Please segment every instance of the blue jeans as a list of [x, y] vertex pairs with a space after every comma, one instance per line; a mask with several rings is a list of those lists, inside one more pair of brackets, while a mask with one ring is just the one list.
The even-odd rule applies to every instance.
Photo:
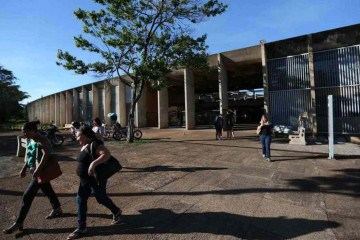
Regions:
[[270, 158], [270, 149], [271, 139], [272, 139], [271, 135], [267, 135], [263, 134], [261, 136], [260, 134], [260, 139], [262, 146], [262, 152], [265, 156], [266, 158]]
[[82, 229], [86, 227], [87, 202], [92, 192], [93, 193], [98, 203], [103, 205], [109, 209], [113, 214], [117, 214], [120, 210], [106, 194], [106, 187], [107, 181], [103, 181], [98, 184], [93, 177], [89, 179], [80, 179], [80, 185], [78, 190], [77, 199], [78, 211], [77, 209], [78, 221], [78, 228]]

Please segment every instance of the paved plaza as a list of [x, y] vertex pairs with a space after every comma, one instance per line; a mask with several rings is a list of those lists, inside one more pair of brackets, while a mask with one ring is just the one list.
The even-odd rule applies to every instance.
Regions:
[[[276, 139], [272, 145], [272, 162], [267, 162], [261, 157], [260, 145], [254, 130], [237, 131], [235, 140], [215, 140], [215, 131], [210, 129], [187, 131], [180, 129], [144, 129], [143, 140], [137, 143], [129, 145], [124, 142], [106, 141], [106, 145], [122, 164], [124, 169], [108, 181], [108, 194], [118, 206], [122, 208], [124, 222], [119, 225], [111, 226], [111, 213], [93, 198], [89, 199], [88, 232], [83, 239], [262, 239], [360, 239], [360, 146], [354, 144], [339, 142], [335, 146], [335, 160], [327, 160], [327, 145], [318, 144], [306, 146], [289, 145], [285, 141]], [[64, 212], [62, 217], [49, 220], [43, 218], [52, 210], [49, 201], [41, 193], [34, 201], [24, 225], [25, 232], [9, 235], [0, 234], [0, 239], [63, 239], [76, 228], [76, 203], [75, 199], [79, 180], [75, 173], [76, 161], [79, 145], [67, 139], [62, 147], [55, 148], [64, 174], [52, 183], [60, 199]], [[15, 220], [21, 200], [21, 196], [30, 180], [30, 176], [20, 180], [16, 175], [22, 166], [22, 159], [14, 157], [16, 149], [16, 133], [0, 133], [0, 228], [5, 228]]]

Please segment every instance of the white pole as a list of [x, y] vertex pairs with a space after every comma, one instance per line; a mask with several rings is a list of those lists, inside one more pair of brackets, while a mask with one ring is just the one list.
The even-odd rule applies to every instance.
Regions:
[[334, 159], [334, 139], [333, 122], [333, 97], [332, 95], [328, 95], [328, 135], [329, 151], [329, 155], [328, 159]]

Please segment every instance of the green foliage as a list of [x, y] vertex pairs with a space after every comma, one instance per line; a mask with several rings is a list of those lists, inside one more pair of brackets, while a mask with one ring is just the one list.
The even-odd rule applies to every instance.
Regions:
[[25, 92], [21, 91], [19, 86], [15, 82], [16, 78], [11, 71], [4, 68], [0, 65], [0, 123], [8, 123], [16, 119], [22, 119], [25, 115], [24, 106], [21, 104], [19, 102], [29, 97], [29, 95]]
[[[58, 59], [57, 64], [78, 74], [85, 74], [89, 72], [100, 74], [116, 75], [126, 84], [132, 87], [133, 94], [130, 115], [133, 115], [136, 103], [140, 97], [145, 84], [148, 81], [157, 91], [168, 83], [167, 75], [172, 71], [188, 67], [203, 70], [207, 69], [207, 55], [206, 51], [208, 47], [205, 43], [206, 35], [195, 38], [191, 35], [190, 24], [204, 21], [209, 17], [213, 17], [224, 12], [227, 6], [216, 0], [107, 0], [94, 0], [94, 2], [99, 3], [101, 7], [99, 11], [87, 11], [79, 9], [74, 12], [75, 16], [83, 23], [83, 31], [87, 38], [81, 35], [74, 37], [76, 46], [86, 51], [97, 54], [101, 57], [101, 61], [87, 63], [73, 56], [69, 52], [58, 50]], [[122, 77], [125, 73], [130, 78], [131, 83]]]

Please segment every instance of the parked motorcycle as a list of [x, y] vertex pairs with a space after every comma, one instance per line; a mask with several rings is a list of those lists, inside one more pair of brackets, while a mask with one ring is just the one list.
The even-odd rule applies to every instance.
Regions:
[[51, 126], [42, 131], [39, 132], [44, 135], [49, 139], [50, 143], [54, 146], [58, 146], [62, 145], [64, 141], [64, 137], [61, 135], [56, 133], [61, 133], [55, 125], [51, 125]]
[[[128, 128], [126, 127], [120, 127], [122, 126], [118, 123], [115, 123], [113, 126], [113, 138], [116, 140], [126, 139], [127, 138], [127, 134]], [[141, 139], [142, 135], [142, 131], [139, 129], [134, 129], [133, 134], [134, 134], [134, 138], [137, 140]]]

